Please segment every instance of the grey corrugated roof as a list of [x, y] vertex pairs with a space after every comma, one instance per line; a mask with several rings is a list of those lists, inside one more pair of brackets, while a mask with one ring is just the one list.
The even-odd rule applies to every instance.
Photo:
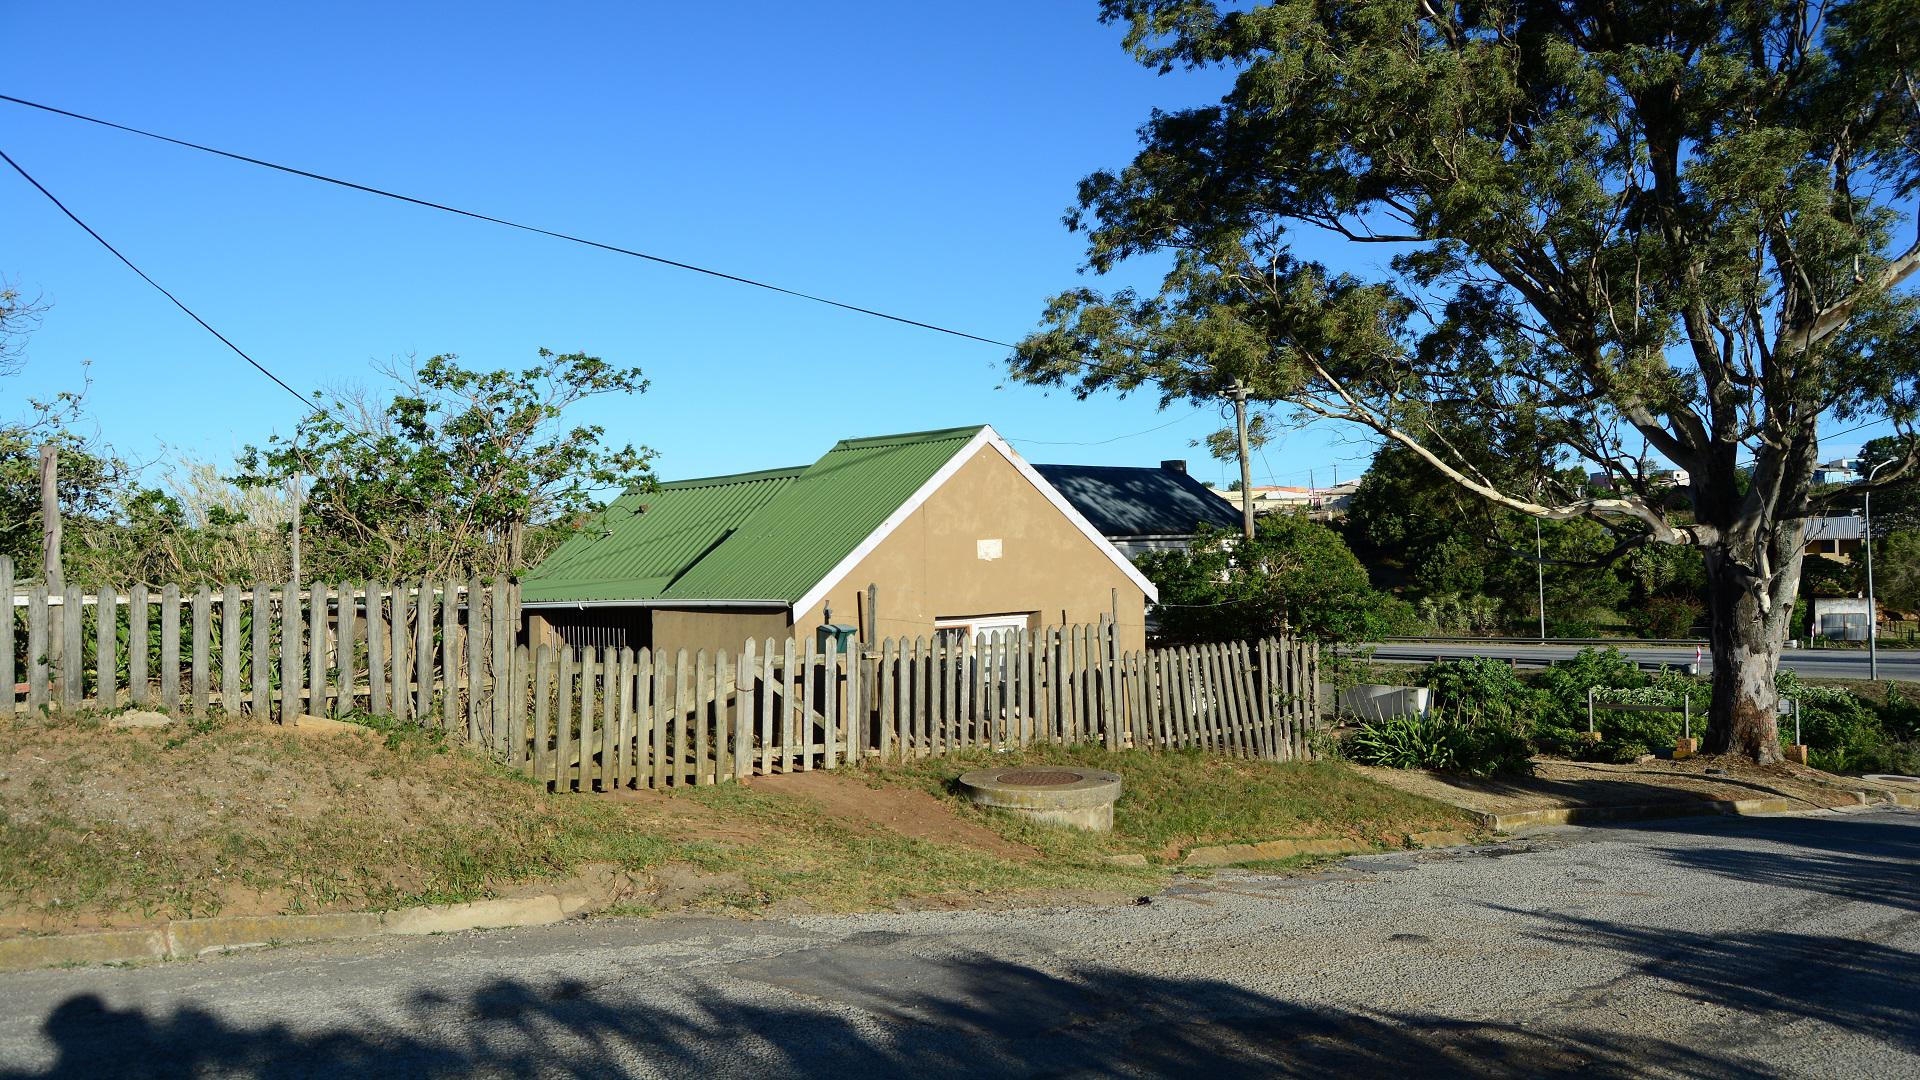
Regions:
[[1201, 523], [1229, 529], [1240, 526], [1240, 513], [1187, 473], [1166, 468], [1040, 464], [1033, 467], [1107, 538], [1191, 535]]
[[1864, 521], [1855, 515], [1829, 515], [1807, 520], [1804, 542], [1843, 540], [1861, 540], [1864, 536]]

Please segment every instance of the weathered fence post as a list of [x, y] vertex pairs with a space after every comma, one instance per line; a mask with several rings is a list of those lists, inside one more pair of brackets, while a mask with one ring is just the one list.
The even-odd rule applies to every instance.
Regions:
[[129, 602], [128, 675], [129, 700], [137, 707], [145, 707], [150, 697], [148, 673], [148, 634], [151, 618], [150, 601], [147, 587], [144, 583], [132, 586]]
[[[432, 584], [429, 579], [421, 578], [417, 586], [415, 641], [415, 701], [413, 716], [423, 726], [427, 726], [433, 718], [434, 667], [434, 638], [433, 627], [436, 605], [433, 600]], [[528, 675], [523, 666], [517, 673], [513, 684], [517, 694], [524, 686]], [[515, 765], [519, 765], [522, 759], [516, 756]]]
[[221, 690], [223, 715], [236, 718], [242, 713], [241, 688], [242, 665], [241, 660], [242, 644], [241, 591], [237, 584], [223, 585], [221, 596]]
[[309, 594], [311, 646], [309, 652], [308, 679], [311, 695], [303, 712], [315, 716], [324, 716], [328, 711], [328, 629], [329, 621], [327, 617], [329, 590], [326, 585], [316, 581], [311, 585]]
[[4, 597], [5, 609], [0, 615], [0, 689], [4, 689], [4, 699], [0, 703], [0, 718], [10, 718], [16, 712], [16, 682], [14, 658], [15, 626], [14, 565], [9, 557], [0, 556], [0, 596]]
[[256, 722], [267, 722], [271, 711], [271, 654], [272, 600], [269, 585], [264, 582], [255, 582], [251, 590], [252, 634], [252, 646], [249, 662], [252, 698], [251, 704], [253, 717]]
[[301, 713], [303, 623], [301, 594], [297, 582], [290, 580], [281, 592], [281, 692], [280, 723], [289, 726], [297, 725], [297, 716]]
[[170, 714], [178, 711], [180, 704], [179, 665], [180, 609], [180, 591], [177, 584], [167, 584], [162, 590], [160, 637], [160, 683], [162, 708]]
[[[117, 706], [117, 616], [118, 600], [117, 591], [111, 587], [96, 588], [96, 616], [95, 627], [96, 649], [96, 699], [99, 709], [110, 709]], [[11, 710], [12, 685], [6, 687], [8, 698], [7, 712]], [[6, 620], [11, 623], [10, 594]]]
[[386, 650], [389, 639], [384, 612], [384, 585], [369, 579], [365, 584], [367, 659], [369, 694], [369, 714], [383, 716], [388, 714]]
[[50, 646], [48, 588], [43, 584], [34, 587], [29, 594], [26, 660], [28, 679], [27, 709], [31, 712], [39, 712], [49, 704], [49, 664], [48, 651]]
[[67, 584], [63, 598], [61, 621], [63, 644], [57, 673], [60, 689], [60, 702], [63, 708], [72, 708], [80, 705], [85, 695], [85, 659], [83, 649], [83, 591], [79, 584]]

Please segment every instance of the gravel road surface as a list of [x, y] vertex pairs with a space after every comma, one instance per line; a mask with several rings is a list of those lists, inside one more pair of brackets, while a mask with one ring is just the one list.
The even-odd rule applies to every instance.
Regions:
[[1185, 881], [1135, 905], [736, 921], [717, 919], [597, 920], [536, 929], [279, 949], [136, 969], [47, 971], [0, 976], [0, 1077], [943, 1076], [1401, 1076], [1920, 1076], [1920, 812], [1885, 811], [1554, 830], [1492, 847], [1352, 858], [1305, 878], [1234, 872]]

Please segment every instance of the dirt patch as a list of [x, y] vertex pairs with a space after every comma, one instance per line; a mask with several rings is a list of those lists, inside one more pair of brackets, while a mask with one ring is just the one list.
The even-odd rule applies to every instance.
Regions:
[[1534, 776], [1480, 780], [1419, 770], [1361, 767], [1360, 771], [1387, 785], [1475, 811], [1500, 814], [1561, 807], [1647, 805], [1695, 800], [1728, 801], [1782, 797], [1823, 808], [1858, 804], [1851, 792], [1870, 786], [1798, 765], [1760, 766], [1740, 759], [1696, 758], [1683, 761], [1658, 760], [1639, 764], [1590, 763], [1547, 759], [1537, 761]]
[[842, 821], [862, 821], [917, 839], [934, 843], [962, 845], [1014, 861], [1030, 861], [1041, 857], [1038, 851], [964, 819], [931, 794], [896, 785], [873, 787], [854, 778], [830, 772], [818, 771], [759, 778], [754, 782], [757, 789], [807, 798], [824, 806], [832, 818]]

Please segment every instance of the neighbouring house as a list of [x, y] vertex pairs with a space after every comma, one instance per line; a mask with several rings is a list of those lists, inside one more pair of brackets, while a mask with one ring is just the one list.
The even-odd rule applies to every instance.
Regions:
[[852, 628], [861, 641], [977, 633], [1115, 619], [1120, 649], [1141, 649], [1145, 643], [1145, 608], [1156, 590], [1081, 512], [987, 425], [841, 441], [811, 465], [667, 483], [619, 498], [521, 579], [521, 600], [529, 644], [737, 651], [748, 638], [813, 637], [828, 623]]
[[1036, 464], [1034, 468], [1121, 553], [1131, 560], [1146, 551], [1187, 549], [1202, 524], [1226, 530], [1240, 529], [1240, 512], [1222, 502], [1212, 491], [1189, 474], [1184, 460], [1166, 460], [1157, 468], [1148, 467]]
[[[1343, 515], [1361, 484], [1359, 478], [1330, 486], [1255, 485], [1251, 490], [1255, 517], [1278, 512], [1304, 512], [1316, 519], [1336, 518]], [[1236, 490], [1207, 489], [1217, 498], [1225, 500], [1237, 515], [1241, 506], [1241, 493]]]
[[1863, 461], [1859, 458], [1844, 458], [1816, 466], [1812, 475], [1812, 483], [1816, 485], [1844, 484], [1857, 482], [1862, 478]]
[[[1652, 488], [1684, 488], [1690, 483], [1690, 473], [1686, 470], [1672, 467], [1660, 468], [1643, 466], [1640, 473]], [[1615, 475], [1607, 471], [1592, 471], [1587, 474], [1589, 488], [1602, 491], [1612, 491], [1616, 489]]]
[[1860, 517], [1849, 514], [1836, 514], [1807, 519], [1804, 537], [1804, 553], [1808, 555], [1820, 555], [1848, 561], [1859, 552], [1864, 538], [1864, 522]]

